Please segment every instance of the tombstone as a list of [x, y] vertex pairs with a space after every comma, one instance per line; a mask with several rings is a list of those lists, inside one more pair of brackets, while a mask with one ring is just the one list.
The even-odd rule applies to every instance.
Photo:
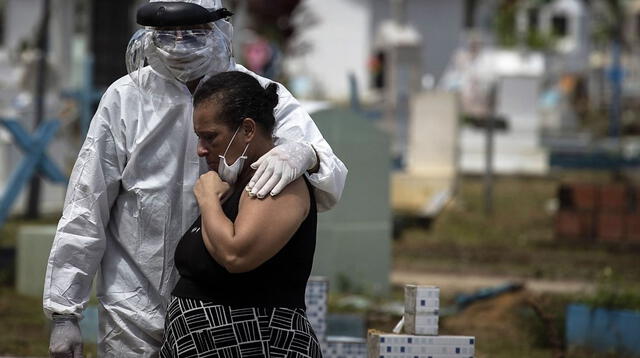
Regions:
[[354, 112], [344, 109], [330, 109], [314, 113], [313, 119], [336, 154], [345, 164], [349, 171], [345, 188], [340, 202], [332, 210], [318, 214], [318, 233], [313, 275], [327, 276], [332, 284], [332, 290], [338, 291], [348, 289], [362, 291], [373, 294], [385, 294], [389, 287], [391, 224], [391, 213], [389, 201], [389, 182], [390, 164], [389, 141], [387, 136], [374, 127], [372, 123]]
[[451, 176], [455, 174], [456, 168], [458, 117], [456, 98], [452, 93], [431, 91], [419, 93], [412, 98], [409, 131], [409, 145], [407, 159], [407, 172], [432, 176]]
[[18, 232], [16, 244], [16, 289], [18, 293], [32, 297], [42, 297], [46, 268], [56, 229], [56, 226], [22, 226]]
[[557, 54], [553, 60], [553, 70], [573, 73], [586, 71], [589, 65], [590, 43], [590, 32], [588, 14], [586, 6], [581, 0], [556, 0], [541, 8], [540, 15], [540, 30], [548, 34], [551, 34], [558, 39], [555, 47]]
[[632, 0], [627, 2], [625, 25], [625, 33], [631, 41], [630, 45], [633, 49], [637, 50], [640, 46], [640, 0]]
[[[640, 58], [640, 0], [633, 0], [628, 2], [628, 5], [625, 22], [625, 36], [629, 37], [628, 50], [630, 51], [629, 58], [636, 59]], [[632, 61], [626, 61], [624, 72], [625, 77], [623, 84], [624, 85], [623, 92], [628, 98], [637, 98], [640, 94], [640, 63], [634, 60]]]
[[382, 23], [377, 33], [374, 46], [376, 50], [384, 54], [384, 118], [382, 126], [391, 136], [392, 140], [391, 149], [393, 158], [397, 166], [403, 167], [406, 162], [410, 105], [410, 98], [420, 90], [422, 74], [421, 46], [422, 38], [419, 32], [407, 20], [406, 5], [405, 0], [392, 0], [393, 19]]
[[[496, 113], [507, 121], [507, 129], [494, 132], [494, 160], [493, 164], [494, 172], [500, 174], [523, 174], [542, 175], [548, 172], [548, 153], [542, 146], [540, 142], [540, 116], [538, 112], [538, 99], [540, 79], [534, 76], [505, 76], [500, 79], [497, 86]], [[485, 129], [465, 127], [461, 131], [460, 137], [461, 145], [461, 171], [478, 174], [485, 172], [485, 142], [486, 138]]]
[[328, 337], [328, 347], [323, 354], [325, 358], [367, 358], [367, 347], [365, 338], [351, 337]]
[[[325, 277], [311, 276], [308, 281], [305, 292], [305, 300], [307, 316], [310, 323], [319, 341], [324, 357], [329, 358], [362, 358], [366, 357], [366, 340], [363, 338], [365, 334], [364, 320], [358, 316], [355, 320], [351, 319], [346, 320], [348, 336], [328, 336], [328, 327], [332, 322], [335, 323], [337, 316], [344, 317], [344, 315], [328, 315], [329, 282]], [[358, 332], [354, 334], [352, 332], [353, 325], [359, 328]], [[346, 323], [343, 319], [341, 322]], [[334, 334], [338, 332], [330, 332]]]
[[420, 92], [411, 99], [411, 113], [409, 121], [407, 158], [405, 170], [401, 172], [394, 172], [392, 176], [392, 205], [395, 211], [408, 214], [414, 217], [430, 217], [436, 215], [452, 195], [458, 170], [458, 117], [457, 102], [454, 93], [439, 91]]

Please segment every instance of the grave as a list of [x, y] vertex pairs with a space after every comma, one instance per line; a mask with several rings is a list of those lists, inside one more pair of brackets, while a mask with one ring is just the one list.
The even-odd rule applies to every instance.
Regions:
[[[500, 77], [497, 87], [496, 114], [506, 120], [507, 124], [506, 130], [499, 130], [494, 133], [494, 160], [493, 164], [494, 172], [500, 174], [523, 174], [542, 175], [548, 172], [548, 153], [542, 146], [540, 142], [541, 120], [538, 111], [539, 77], [535, 76], [514, 75]], [[463, 127], [460, 134], [461, 156], [460, 161], [461, 169], [466, 173], [482, 174], [485, 170], [486, 138], [486, 132], [485, 128]]]
[[347, 109], [331, 109], [317, 112], [312, 115], [314, 120], [335, 153], [345, 164], [349, 171], [342, 198], [335, 208], [318, 215], [317, 243], [312, 274], [327, 277], [334, 285], [334, 290], [354, 289], [373, 294], [385, 294], [389, 286], [391, 223], [391, 211], [389, 201], [389, 187], [390, 157], [388, 137], [360, 115]]
[[438, 336], [439, 298], [439, 288], [434, 286], [426, 286], [406, 285], [405, 290], [405, 302], [403, 324], [405, 334], [400, 334], [400, 330], [394, 330], [394, 333], [387, 333], [376, 331], [370, 331], [368, 339], [368, 358], [411, 358], [418, 357], [441, 358], [473, 358], [475, 354], [475, 336]]
[[457, 158], [458, 114], [455, 96], [451, 93], [439, 91], [420, 92], [411, 99], [411, 114], [409, 118], [409, 130], [406, 167], [401, 171], [394, 172], [392, 176], [392, 206], [395, 212], [418, 217], [433, 217], [443, 208], [453, 193], [458, 170], [457, 165]]

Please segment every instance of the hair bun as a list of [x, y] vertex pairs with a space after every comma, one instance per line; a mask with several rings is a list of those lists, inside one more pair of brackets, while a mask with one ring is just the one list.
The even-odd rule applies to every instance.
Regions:
[[279, 100], [278, 89], [278, 85], [274, 82], [272, 82], [266, 87], [265, 92], [266, 102], [269, 109], [271, 112], [278, 104]]

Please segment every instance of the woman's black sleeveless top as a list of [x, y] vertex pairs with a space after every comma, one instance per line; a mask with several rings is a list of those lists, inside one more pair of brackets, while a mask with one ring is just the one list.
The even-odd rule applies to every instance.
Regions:
[[[317, 211], [313, 189], [305, 178], [310, 195], [310, 207], [309, 214], [285, 246], [273, 257], [252, 271], [234, 274], [229, 272], [212, 258], [204, 245], [201, 228], [201, 216], [196, 220], [183, 236], [176, 249], [175, 256], [175, 264], [181, 276], [172, 294], [177, 297], [201, 299], [212, 303], [236, 307], [270, 307], [305, 308], [304, 299], [306, 284], [311, 271], [316, 241]], [[233, 222], [237, 216], [240, 197], [244, 191], [242, 185], [222, 206], [225, 214]], [[280, 215], [274, 211], [273, 216]]]

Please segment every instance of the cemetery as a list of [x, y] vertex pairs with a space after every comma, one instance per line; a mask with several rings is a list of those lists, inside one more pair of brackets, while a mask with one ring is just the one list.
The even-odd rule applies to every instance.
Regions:
[[[234, 12], [234, 55], [253, 71], [283, 83], [293, 93], [349, 172], [338, 205], [318, 215], [314, 262], [305, 297], [306, 313], [326, 358], [441, 358], [528, 357], [603, 358], [640, 356], [640, 264], [640, 80], [640, 1], [526, 0], [448, 0], [292, 1], [296, 6], [266, 8], [259, 0], [224, 0]], [[46, 267], [62, 211], [72, 166], [101, 96], [112, 81], [127, 73], [124, 58], [127, 43], [136, 26], [131, 14], [144, 1], [48, 0], [0, 0], [0, 309], [0, 357], [47, 357], [51, 323], [41, 311]], [[99, 300], [93, 292], [80, 323], [86, 358], [97, 356]], [[48, 37], [48, 61], [38, 61], [38, 38]], [[50, 2], [47, 37], [34, 30], [47, 23], [41, 6]], [[268, 52], [255, 52], [258, 44], [270, 47]], [[276, 22], [271, 11], [283, 11]]]

